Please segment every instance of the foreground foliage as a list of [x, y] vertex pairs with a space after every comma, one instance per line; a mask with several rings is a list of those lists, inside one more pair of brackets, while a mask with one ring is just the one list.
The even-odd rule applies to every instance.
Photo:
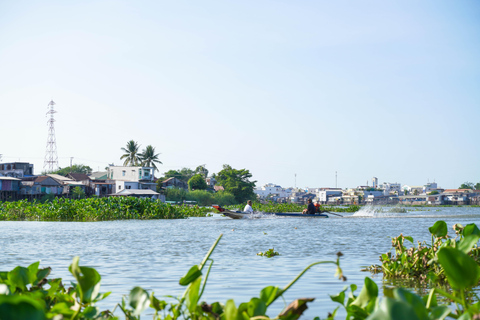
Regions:
[[[473, 261], [478, 263], [480, 260], [480, 251], [477, 244], [480, 238], [480, 230], [474, 223], [464, 226], [457, 224], [453, 225], [456, 235], [455, 239], [448, 236], [448, 229], [445, 221], [437, 221], [429, 230], [431, 234], [431, 243], [421, 242], [419, 241], [415, 247], [413, 237], [401, 235], [392, 239], [393, 254], [390, 252], [381, 255], [380, 260], [382, 263], [381, 268], [385, 278], [402, 278], [417, 279], [421, 281], [431, 281], [440, 283], [445, 282], [447, 275], [439, 259], [440, 248], [456, 248], [460, 252], [471, 257]], [[408, 247], [404, 244], [407, 241], [413, 245]]]
[[[110, 293], [100, 293], [100, 287], [101, 277], [95, 269], [89, 267], [79, 266], [79, 258], [75, 256], [69, 270], [78, 282], [72, 283], [72, 287], [65, 288], [61, 279], [46, 279], [51, 272], [50, 268], [39, 269], [39, 261], [27, 267], [17, 267], [9, 272], [0, 272], [0, 318], [21, 320], [28, 319], [118, 319], [112, 311], [101, 311], [94, 305], [107, 297]], [[226, 320], [243, 319], [271, 319], [266, 315], [268, 307], [280, 297], [308, 270], [318, 264], [334, 264], [337, 268], [337, 274], [342, 278], [342, 271], [339, 265], [339, 255], [336, 261], [324, 261], [313, 263], [306, 268], [283, 289], [275, 286], [268, 286], [262, 289], [258, 297], [253, 297], [250, 301], [242, 303], [237, 306], [233, 300], [228, 300], [224, 303], [216, 302], [209, 304], [200, 300], [204, 291], [213, 262], [210, 257], [222, 236], [220, 235], [200, 264], [192, 266], [188, 272], [180, 279], [179, 284], [186, 288], [182, 296], [177, 298], [175, 302], [169, 302], [158, 299], [153, 293], [148, 292], [140, 287], [134, 287], [126, 297], [117, 306], [128, 320], [140, 319], [140, 315], [148, 308], [153, 309], [153, 319], [222, 319]], [[312, 298], [298, 299], [284, 309], [276, 318], [281, 319], [298, 319], [306, 308], [306, 303], [315, 300]]]
[[[134, 287], [113, 310], [100, 311], [96, 303], [108, 297], [109, 293], [100, 293], [101, 277], [94, 268], [79, 266], [79, 257], [74, 258], [69, 270], [77, 282], [66, 288], [60, 279], [46, 279], [51, 272], [50, 268], [39, 269], [39, 261], [27, 267], [18, 267], [8, 272], [0, 272], [0, 319], [30, 319], [119, 319], [114, 313], [124, 313], [125, 319], [136, 320], [148, 309], [154, 320], [194, 319], [215, 320], [271, 319], [286, 320], [295, 320], [301, 317], [307, 306], [314, 298], [297, 299], [284, 308], [276, 317], [270, 318], [267, 314], [269, 306], [279, 298], [311, 268], [319, 264], [335, 264], [338, 278], [345, 280], [339, 261], [341, 253], [337, 254], [337, 261], [323, 261], [314, 263], [308, 266], [283, 289], [276, 286], [268, 286], [262, 289], [258, 296], [238, 305], [230, 298], [224, 303], [218, 302], [208, 303], [201, 300], [213, 262], [211, 256], [222, 236], [221, 234], [199, 265], [193, 265], [178, 283], [186, 288], [181, 297], [174, 298], [174, 303], [158, 299], [153, 292], [149, 292], [140, 287]], [[456, 226], [456, 230], [464, 235], [453, 245], [441, 245], [437, 247], [436, 262], [445, 276], [445, 281], [451, 289], [449, 291], [435, 287], [422, 297], [403, 288], [385, 289], [383, 299], [379, 295], [379, 288], [371, 278], [365, 277], [363, 289], [356, 295], [357, 285], [346, 286], [339, 294], [330, 296], [333, 302], [340, 304], [327, 318], [334, 319], [339, 309], [344, 307], [347, 319], [368, 320], [399, 319], [428, 320], [448, 318], [466, 320], [480, 318], [480, 305], [479, 298], [473, 288], [477, 286], [480, 280], [480, 267], [467, 248], [473, 248], [476, 244], [466, 244], [477, 228]], [[439, 221], [429, 231], [437, 237], [444, 233], [443, 224]]]
[[25, 200], [14, 202], [6, 202], [0, 203], [0, 220], [4, 220], [19, 221], [24, 220], [47, 221], [96, 221], [130, 219], [180, 219], [190, 217], [206, 216], [212, 209], [202, 208], [195, 206], [179, 206], [167, 204], [157, 201], [146, 199], [130, 197], [107, 197], [105, 198], [92, 198], [75, 200], [64, 198], [57, 198], [50, 202], [41, 203], [35, 202], [29, 202]]

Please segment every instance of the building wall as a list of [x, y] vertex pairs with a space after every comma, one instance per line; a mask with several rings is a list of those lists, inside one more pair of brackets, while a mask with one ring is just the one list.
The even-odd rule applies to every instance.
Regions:
[[321, 190], [320, 192], [319, 190], [318, 197], [320, 202], [325, 203], [327, 202], [329, 198], [336, 197], [341, 197], [342, 195], [342, 191], [340, 190]]
[[116, 180], [131, 181], [147, 180], [152, 181], [153, 177], [154, 167], [130, 167], [110, 166], [107, 171], [107, 175], [108, 179]]

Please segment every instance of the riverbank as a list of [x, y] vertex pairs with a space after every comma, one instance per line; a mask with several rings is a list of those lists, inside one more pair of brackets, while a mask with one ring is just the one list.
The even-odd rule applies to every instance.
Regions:
[[155, 219], [182, 219], [190, 217], [205, 217], [212, 209], [196, 206], [171, 205], [148, 199], [129, 197], [108, 197], [106, 198], [97, 198], [79, 199], [75, 200], [64, 198], [57, 198], [50, 202], [41, 203], [35, 202], [29, 202], [25, 200], [13, 202], [4, 202], [0, 203], [0, 220], [7, 221], [94, 221], [125, 220], [136, 219], [140, 220]]

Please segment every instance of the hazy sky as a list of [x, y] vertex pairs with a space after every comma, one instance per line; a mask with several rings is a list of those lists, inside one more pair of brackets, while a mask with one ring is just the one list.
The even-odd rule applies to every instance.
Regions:
[[59, 165], [84, 164], [101, 171], [110, 163], [121, 165], [121, 148], [132, 138], [143, 147], [152, 144], [161, 155], [160, 172], [205, 164], [210, 173], [221, 171], [223, 164], [250, 170], [258, 186], [271, 182], [287, 187], [353, 187], [368, 184], [375, 175], [382, 182], [421, 185], [435, 180], [442, 188], [455, 188], [465, 181], [480, 183], [480, 0], [392, 1], [226, 1], [102, 1], [0, 0], [0, 151], [4, 162], [32, 162], [38, 175], [43, 169], [48, 131], [46, 113], [49, 100], [56, 101], [55, 126]]

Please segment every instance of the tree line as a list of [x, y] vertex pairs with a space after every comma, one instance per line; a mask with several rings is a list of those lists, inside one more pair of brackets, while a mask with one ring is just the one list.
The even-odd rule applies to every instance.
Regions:
[[[214, 173], [210, 176], [216, 181], [215, 185], [222, 186], [224, 190], [216, 193], [223, 195], [224, 199], [235, 200], [228, 203], [221, 203], [225, 201], [214, 201], [219, 204], [225, 204], [244, 203], [248, 200], [257, 198], [254, 192], [256, 181], [250, 181], [252, 174], [246, 169], [236, 169], [225, 163], [222, 170], [217, 173]], [[209, 171], [202, 165], [193, 170], [188, 168], [183, 168], [180, 170], [170, 170], [165, 172], [164, 176], [157, 180], [157, 184], [160, 186], [162, 182], [170, 178], [175, 178], [188, 184], [188, 191], [194, 195], [201, 195], [202, 199], [206, 197], [206, 192], [214, 193], [214, 190], [207, 185], [206, 180]], [[176, 202], [178, 197], [186, 197], [182, 200], [188, 200], [188, 194], [184, 194], [180, 191], [167, 190], [165, 192], [167, 198], [174, 198]], [[228, 194], [232, 195], [233, 199], [228, 197]]]
[[458, 188], [461, 189], [465, 189], [476, 190], [480, 190], [480, 182], [474, 184], [471, 182], [465, 182]]
[[[178, 170], [169, 170], [157, 179], [157, 191], [165, 194], [167, 200], [177, 201], [190, 200], [196, 200], [199, 204], [208, 205], [214, 203], [224, 205], [245, 203], [248, 200], [257, 198], [254, 192], [256, 181], [250, 181], [252, 174], [246, 169], [236, 169], [227, 164], [224, 164], [222, 170], [217, 173], [213, 173], [211, 176], [215, 181], [215, 185], [224, 187], [222, 191], [217, 192], [211, 187], [206, 182], [209, 172], [204, 165], [199, 165], [195, 169], [185, 168]], [[140, 143], [130, 139], [121, 150], [124, 153], [119, 157], [123, 162], [123, 166], [139, 166], [154, 167], [154, 172], [159, 171], [157, 164], [162, 164], [159, 158], [160, 153], [156, 152], [155, 147], [148, 145], [142, 151]], [[59, 174], [65, 176], [70, 173], [79, 173], [88, 174], [92, 173], [92, 168], [82, 164], [76, 164], [65, 168], [60, 168], [53, 173]], [[162, 182], [170, 178], [176, 178], [184, 183], [188, 186], [188, 190], [180, 190], [176, 188], [162, 189]]]

